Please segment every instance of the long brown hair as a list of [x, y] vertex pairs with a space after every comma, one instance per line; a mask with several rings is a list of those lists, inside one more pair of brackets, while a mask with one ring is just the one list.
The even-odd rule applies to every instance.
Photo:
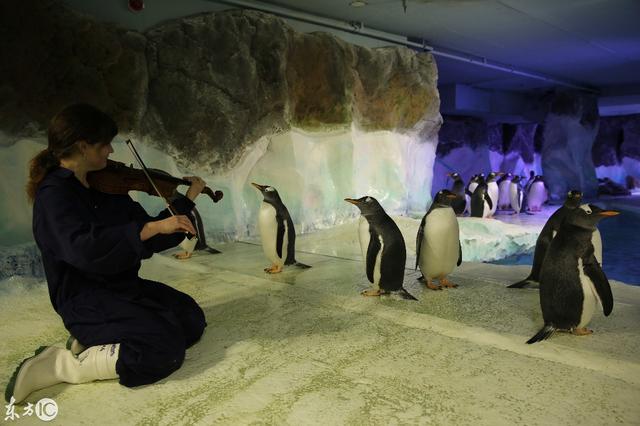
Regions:
[[76, 152], [77, 148], [76, 142], [83, 140], [90, 144], [109, 143], [118, 132], [117, 126], [111, 117], [90, 104], [75, 104], [67, 107], [58, 113], [51, 119], [48, 129], [48, 148], [43, 150], [31, 159], [29, 165], [29, 180], [26, 186], [26, 190], [30, 203], [34, 200], [38, 186], [48, 173], [59, 166], [61, 159], [68, 158]]

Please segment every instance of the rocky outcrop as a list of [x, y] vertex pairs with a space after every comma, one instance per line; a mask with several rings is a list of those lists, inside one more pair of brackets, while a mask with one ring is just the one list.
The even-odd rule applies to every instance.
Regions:
[[67, 104], [77, 102], [89, 102], [97, 105], [115, 118], [123, 131], [135, 130], [139, 125], [146, 102], [147, 81], [146, 38], [137, 32], [124, 30], [113, 25], [100, 23], [71, 11], [56, 1], [46, 0], [27, 0], [16, 2], [0, 2], [0, 119], [0, 130], [15, 136], [28, 136], [45, 129], [51, 116]]
[[598, 130], [598, 112], [596, 98], [592, 96], [564, 91], [558, 91], [552, 100], [544, 125], [544, 138], [542, 148], [542, 167], [551, 199], [557, 201], [564, 199], [567, 191], [575, 189], [580, 190], [588, 197], [596, 195], [598, 184], [591, 154], [592, 147]]
[[235, 10], [197, 15], [165, 22], [143, 34], [100, 22], [66, 9], [61, 3], [51, 0], [0, 3], [0, 90], [4, 102], [0, 106], [0, 129], [8, 134], [25, 135], [44, 130], [50, 117], [64, 105], [80, 101], [93, 103], [114, 116], [122, 130], [143, 138], [182, 161], [209, 171], [217, 171], [231, 167], [245, 147], [265, 135], [277, 133], [296, 127], [312, 131], [327, 129], [347, 129], [354, 123], [365, 131], [386, 130], [432, 135], [438, 131], [440, 123], [436, 65], [431, 55], [402, 48], [369, 49], [351, 45], [326, 33], [298, 34], [277, 17], [259, 12]]

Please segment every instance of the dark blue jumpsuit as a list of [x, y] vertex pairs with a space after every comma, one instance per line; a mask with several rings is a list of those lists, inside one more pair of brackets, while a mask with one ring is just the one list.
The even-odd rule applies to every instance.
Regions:
[[[150, 258], [154, 253], [176, 246], [184, 239], [184, 234], [157, 235], [142, 243], [139, 234], [145, 223], [169, 216], [169, 212], [165, 210], [156, 218], [149, 216], [142, 207], [127, 195], [106, 194], [84, 187], [69, 169], [58, 168], [50, 172], [40, 184], [35, 198], [33, 214], [33, 231], [36, 242], [41, 252], [51, 301], [70, 333], [86, 346], [114, 343], [121, 343], [116, 369], [122, 384], [129, 387], [152, 383], [167, 376], [180, 367], [184, 359], [186, 349], [199, 340], [206, 326], [204, 312], [191, 297], [161, 283], [139, 278], [138, 273], [142, 259]], [[185, 196], [173, 204], [179, 214], [188, 214], [195, 204]]]

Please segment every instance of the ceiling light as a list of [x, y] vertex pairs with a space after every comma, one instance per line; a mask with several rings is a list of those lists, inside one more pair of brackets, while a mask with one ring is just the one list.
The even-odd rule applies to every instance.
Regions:
[[353, 0], [350, 2], [350, 6], [353, 7], [363, 7], [367, 5], [367, 2], [363, 0]]

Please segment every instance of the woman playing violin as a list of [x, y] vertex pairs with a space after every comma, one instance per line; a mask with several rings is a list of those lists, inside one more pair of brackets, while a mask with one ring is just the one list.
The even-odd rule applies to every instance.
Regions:
[[89, 187], [86, 173], [104, 168], [113, 149], [110, 143], [118, 131], [115, 123], [108, 115], [88, 104], [76, 104], [66, 108], [53, 117], [48, 128], [48, 147], [32, 159], [27, 194], [33, 202], [33, 232], [36, 243], [41, 252], [52, 305], [71, 334], [68, 344], [69, 350], [52, 346], [39, 348], [35, 355], [23, 361], [14, 374], [5, 393], [7, 401], [21, 402], [32, 392], [61, 382], [76, 383], [118, 378], [122, 385], [129, 387], [153, 383], [169, 375], [180, 367], [185, 357], [185, 350], [199, 340], [206, 326], [204, 312], [191, 297], [164, 284], [140, 278], [138, 274], [142, 259], [147, 259], [155, 253], [175, 246], [183, 240], [185, 232], [196, 233], [192, 223], [185, 215], [193, 209], [195, 199], [205, 187], [204, 181], [197, 177], [185, 177], [191, 184], [186, 194], [172, 205], [177, 214], [173, 216], [166, 210], [156, 217], [149, 216], [142, 207], [128, 196], [103, 193]]

